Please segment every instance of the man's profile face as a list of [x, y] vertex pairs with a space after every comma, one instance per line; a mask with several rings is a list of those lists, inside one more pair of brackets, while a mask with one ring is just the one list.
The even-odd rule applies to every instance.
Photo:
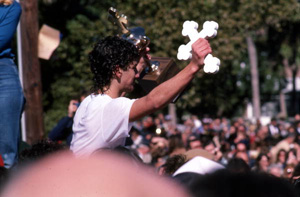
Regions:
[[130, 63], [127, 69], [128, 70], [122, 70], [122, 74], [121, 79], [120, 78], [124, 90], [123, 91], [128, 93], [132, 91], [133, 91], [134, 87], [134, 79], [139, 77], [139, 73], [137, 69], [137, 67], [138, 63], [135, 61], [131, 63]]
[[[135, 72], [135, 74], [133, 78], [132, 78], [133, 80], [132, 85], [134, 85], [134, 79], [136, 79], [140, 78], [140, 76], [143, 71], [146, 67], [147, 66], [145, 61], [145, 57], [141, 55], [141, 56], [138, 62], [135, 61], [129, 64], [128, 70], [132, 70], [132, 67]], [[124, 91], [126, 92], [130, 93], [129, 92], [133, 91], [134, 87], [127, 89]]]

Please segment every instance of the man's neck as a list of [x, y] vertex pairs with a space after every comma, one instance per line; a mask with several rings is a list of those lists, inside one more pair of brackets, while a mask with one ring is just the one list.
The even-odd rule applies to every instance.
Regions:
[[111, 97], [112, 98], [116, 98], [120, 97], [124, 95], [122, 91], [121, 93], [117, 88], [113, 88], [111, 87], [107, 89], [103, 94], [105, 94]]

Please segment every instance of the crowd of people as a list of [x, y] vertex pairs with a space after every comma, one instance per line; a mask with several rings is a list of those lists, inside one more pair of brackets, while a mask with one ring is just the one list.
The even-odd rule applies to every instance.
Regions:
[[[162, 113], [145, 117], [141, 120], [135, 121], [128, 137], [127, 137], [125, 146], [116, 148], [112, 150], [97, 151], [93, 156], [97, 156], [109, 152], [115, 152], [120, 153], [131, 159], [131, 165], [135, 166], [138, 164], [149, 167], [157, 176], [166, 177], [174, 180], [190, 192], [196, 196], [208, 192], [206, 187], [202, 187], [201, 191], [199, 191], [200, 186], [194, 185], [196, 180], [207, 186], [209, 189], [212, 180], [206, 181], [206, 175], [217, 182], [222, 179], [229, 180], [226, 186], [238, 189], [236, 186], [230, 186], [230, 184], [238, 185], [237, 178], [262, 188], [258, 183], [266, 182], [271, 189], [274, 184], [281, 184], [280, 188], [295, 194], [297, 196], [297, 188], [300, 181], [300, 148], [299, 144], [300, 134], [300, 115], [296, 115], [293, 120], [287, 121], [274, 118], [266, 125], [262, 125], [258, 122], [254, 122], [241, 118], [232, 119], [222, 118], [199, 118], [195, 115], [185, 116], [184, 120], [174, 126], [171, 115], [166, 115]], [[1, 179], [2, 185], [6, 183], [12, 172], [18, 171], [19, 166], [33, 165], [43, 158], [48, 156], [60, 151], [69, 151], [68, 137], [63, 139], [53, 140], [47, 138], [22, 151], [19, 156], [19, 164], [9, 170], [1, 166]], [[206, 164], [206, 160], [200, 160], [194, 165], [201, 166], [201, 170], [196, 170], [190, 166], [182, 170], [185, 165], [194, 159], [199, 157], [207, 159], [212, 162]], [[283, 196], [294, 196], [287, 193]], [[219, 182], [223, 184], [224, 180]]]
[[184, 120], [182, 124], [174, 125], [170, 119], [169, 115], [165, 116], [161, 113], [154, 117], [149, 116], [138, 122], [135, 122], [134, 128], [130, 131], [131, 135], [131, 142], [128, 142], [128, 147], [139, 155], [145, 163], [158, 167], [172, 157], [194, 149], [202, 149], [213, 155], [213, 160], [225, 166], [226, 166], [231, 159], [238, 158], [243, 160], [249, 167], [253, 171], [269, 173], [279, 177], [291, 178], [295, 168], [300, 160], [300, 151], [299, 147], [300, 131], [300, 116], [296, 115], [294, 121], [285, 121], [274, 118], [266, 125], [262, 125], [258, 122], [254, 123], [241, 118], [231, 120], [224, 118], [206, 118], [200, 119], [196, 116], [192, 115]]

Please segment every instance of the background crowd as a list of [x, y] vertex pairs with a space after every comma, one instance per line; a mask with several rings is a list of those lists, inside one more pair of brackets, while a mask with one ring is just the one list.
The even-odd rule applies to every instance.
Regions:
[[[186, 116], [182, 123], [174, 125], [171, 115], [161, 113], [152, 116], [148, 116], [139, 121], [136, 121], [126, 142], [126, 146], [117, 150], [128, 154], [138, 162], [140, 162], [154, 169], [158, 175], [171, 177], [183, 165], [196, 156], [200, 156], [211, 160], [223, 166], [232, 172], [245, 173], [253, 172], [267, 174], [273, 177], [277, 177], [288, 182], [292, 185], [298, 183], [298, 179], [300, 175], [300, 148], [299, 144], [300, 136], [300, 115], [296, 115], [292, 120], [288, 121], [272, 118], [269, 124], [263, 126], [260, 121], [252, 122], [239, 117], [231, 120], [224, 117], [216, 118], [200, 118], [195, 115]], [[20, 151], [19, 162], [16, 166], [8, 170], [1, 166], [1, 176], [2, 186], [10, 176], [11, 172], [24, 164], [33, 163], [41, 158], [59, 150], [69, 150], [68, 135], [64, 138], [46, 138], [39, 142]]]
[[184, 120], [182, 124], [173, 125], [169, 115], [158, 114], [154, 117], [148, 116], [141, 121], [135, 123], [135, 127], [131, 131], [131, 142], [128, 142], [128, 147], [137, 153], [142, 158], [145, 163], [158, 167], [165, 163], [167, 159], [179, 154], [183, 154], [187, 151], [194, 149], [204, 149], [214, 156], [213, 160], [226, 166], [231, 159], [238, 158], [244, 160], [251, 170], [256, 171], [269, 173], [279, 177], [291, 178], [295, 168], [299, 161], [300, 157], [299, 143], [300, 137], [300, 116], [296, 115], [293, 121], [278, 120], [274, 117], [269, 124], [263, 125], [258, 121], [254, 123], [241, 118], [230, 120], [223, 117], [214, 119], [210, 118], [199, 119], [196, 115], [192, 115]]

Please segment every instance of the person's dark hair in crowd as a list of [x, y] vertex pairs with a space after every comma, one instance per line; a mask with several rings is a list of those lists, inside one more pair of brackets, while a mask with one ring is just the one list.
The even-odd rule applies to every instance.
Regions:
[[286, 163], [286, 159], [287, 151], [283, 149], [280, 149], [277, 153], [276, 158], [276, 162], [277, 164], [281, 164], [284, 169]]
[[293, 186], [286, 180], [263, 173], [247, 172], [249, 173], [234, 173], [227, 170], [220, 170], [211, 174], [207, 174], [197, 178], [192, 183], [189, 188], [192, 195], [196, 197], [203, 197], [201, 196], [210, 197], [264, 197], [268, 196], [277, 197], [297, 197], [296, 192]]
[[204, 145], [210, 142], [213, 138], [213, 136], [206, 134], [202, 134], [204, 135], [200, 135], [199, 138], [201, 141], [202, 147], [206, 146]]
[[295, 166], [294, 170], [291, 180], [291, 181], [293, 184], [295, 188], [298, 195], [299, 197], [300, 195], [300, 163], [299, 163]]
[[247, 165], [251, 166], [253, 165], [249, 163], [252, 163], [250, 162], [250, 158], [247, 152], [239, 151], [238, 151], [234, 153], [233, 158], [237, 158], [241, 159], [245, 161]]
[[67, 148], [63, 145], [56, 142], [53, 142], [49, 140], [42, 140], [34, 144], [29, 148], [26, 149], [21, 152], [19, 156], [19, 160], [20, 164], [25, 164], [33, 162], [45, 157], [46, 156], [55, 152], [63, 150], [67, 150]]
[[214, 149], [215, 151], [216, 146], [215, 142], [211, 139], [212, 140], [208, 140], [203, 144], [203, 148], [209, 152], [212, 152], [210, 153], [214, 154]]
[[164, 174], [169, 175], [171, 175], [185, 163], [187, 159], [186, 158], [184, 155], [180, 154], [179, 155], [175, 155], [171, 157], [168, 158], [165, 163], [162, 167], [164, 168]]
[[231, 159], [230, 159], [226, 167], [230, 172], [243, 173], [247, 173], [251, 171], [251, 170], [249, 166], [243, 159], [239, 158], [233, 158]]
[[270, 163], [270, 159], [268, 155], [264, 153], [260, 153], [257, 158], [255, 164], [254, 168], [253, 166], [253, 171], [260, 172], [266, 172], [268, 171], [268, 167]]
[[186, 151], [183, 140], [182, 141], [181, 135], [171, 135], [168, 139], [168, 145], [169, 143], [168, 149], [169, 155], [180, 154]]
[[187, 142], [187, 150], [195, 149], [198, 148], [202, 148], [202, 144], [200, 140], [200, 137], [199, 136], [195, 134], [192, 134], [188, 137]]

